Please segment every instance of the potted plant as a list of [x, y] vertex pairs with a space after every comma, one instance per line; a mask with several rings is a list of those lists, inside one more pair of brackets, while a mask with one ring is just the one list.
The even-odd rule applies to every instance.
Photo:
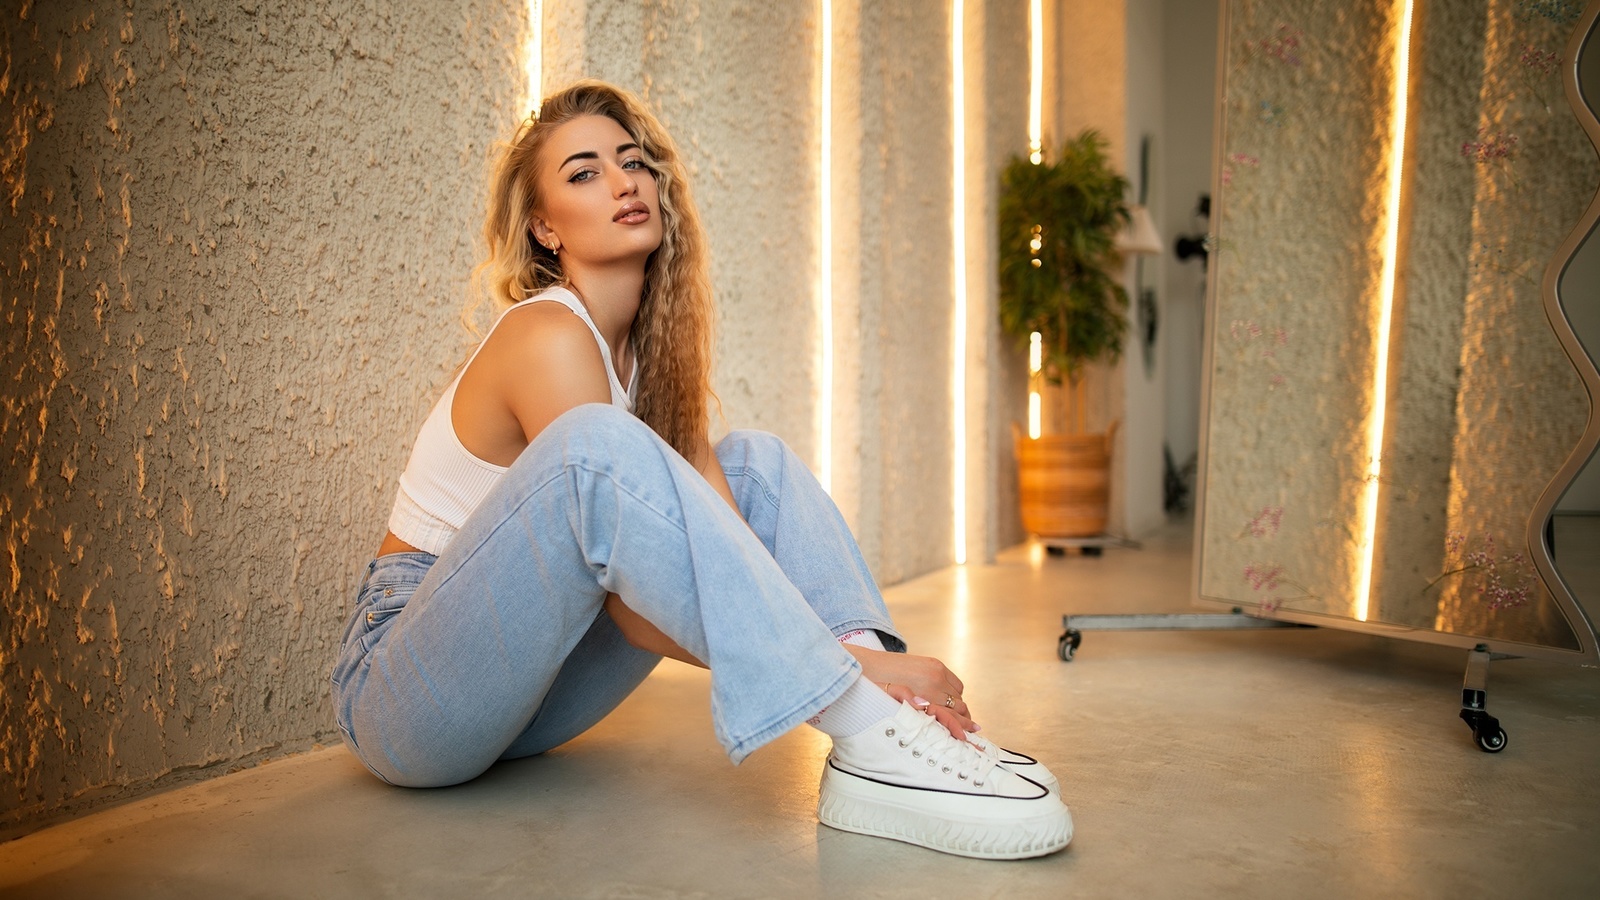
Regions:
[[1024, 528], [1041, 537], [1083, 537], [1104, 534], [1108, 516], [1110, 447], [1115, 425], [1104, 433], [1086, 434], [1083, 388], [1084, 366], [1095, 361], [1114, 363], [1120, 358], [1126, 326], [1127, 293], [1114, 274], [1121, 261], [1115, 240], [1131, 219], [1125, 196], [1129, 181], [1110, 166], [1103, 136], [1090, 128], [1064, 144], [1054, 159], [1035, 164], [1023, 157], [1014, 158], [1003, 171], [999, 207], [999, 313], [1003, 331], [1027, 345], [1033, 333], [1040, 334], [1040, 368], [1030, 378], [1068, 387], [1068, 433], [1034, 438], [1018, 434], [1016, 442]]

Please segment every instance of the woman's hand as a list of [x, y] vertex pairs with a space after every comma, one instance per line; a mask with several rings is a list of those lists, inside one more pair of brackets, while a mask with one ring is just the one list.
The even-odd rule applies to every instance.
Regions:
[[845, 643], [844, 647], [862, 664], [865, 677], [877, 684], [896, 700], [910, 703], [932, 715], [958, 740], [965, 740], [966, 733], [980, 730], [962, 696], [964, 686], [959, 678], [936, 658], [875, 650]]

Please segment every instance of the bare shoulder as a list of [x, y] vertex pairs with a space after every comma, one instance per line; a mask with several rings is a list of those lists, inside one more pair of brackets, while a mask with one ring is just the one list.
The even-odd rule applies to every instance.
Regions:
[[540, 302], [513, 309], [501, 319], [460, 381], [453, 418], [469, 450], [468, 433], [481, 429], [485, 432], [484, 448], [496, 455], [479, 454], [492, 462], [508, 453], [513, 456], [558, 416], [579, 404], [611, 402], [609, 382], [599, 345], [586, 323], [564, 305], [554, 302]]
[[485, 368], [506, 377], [513, 382], [542, 382], [554, 378], [562, 382], [592, 380], [609, 396], [609, 388], [600, 349], [588, 325], [571, 310], [557, 302], [537, 302], [513, 309], [500, 321], [479, 352], [479, 359], [486, 364]]

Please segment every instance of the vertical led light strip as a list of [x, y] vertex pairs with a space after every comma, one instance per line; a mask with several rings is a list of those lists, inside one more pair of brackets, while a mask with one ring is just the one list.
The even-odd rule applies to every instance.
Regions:
[[[1031, 0], [1030, 19], [1030, 36], [1029, 141], [1030, 161], [1036, 165], [1042, 164], [1042, 112], [1043, 42], [1042, 0]], [[1042, 399], [1039, 387], [1039, 376], [1042, 366], [1041, 333], [1032, 332], [1030, 338], [1028, 412], [1028, 437], [1037, 440], [1042, 432]], [[1034, 250], [1038, 249], [1036, 236]]]
[[1043, 39], [1042, 0], [1031, 0], [1030, 19], [1030, 48], [1029, 143], [1030, 161], [1036, 165], [1042, 163], [1042, 93], [1043, 71]]
[[528, 97], [525, 107], [536, 115], [542, 100], [542, 0], [528, 0], [529, 36], [525, 52], [525, 69]]
[[833, 65], [833, 0], [821, 0], [821, 66], [819, 192], [819, 253], [820, 265], [817, 310], [819, 325], [818, 376], [819, 388], [816, 429], [818, 448], [818, 477], [823, 489], [831, 494], [833, 461], [834, 326], [832, 289], [833, 271], [833, 237], [831, 201], [832, 181]]
[[1409, 44], [1414, 0], [1400, 0], [1400, 22], [1395, 61], [1395, 73], [1386, 205], [1386, 222], [1383, 240], [1383, 264], [1379, 288], [1379, 313], [1372, 390], [1372, 409], [1368, 434], [1369, 463], [1365, 478], [1362, 543], [1356, 595], [1356, 620], [1365, 622], [1369, 615], [1380, 485], [1381, 457], [1385, 427], [1389, 348], [1398, 260], [1399, 221], [1402, 192], [1402, 173], [1407, 119]]
[[1029, 379], [1030, 385], [1028, 401], [1028, 437], [1037, 440], [1041, 435], [1042, 399], [1038, 386], [1042, 365], [1042, 333], [1031, 331], [1029, 347]]
[[952, 72], [952, 141], [953, 155], [952, 178], [952, 233], [954, 265], [954, 298], [952, 354], [953, 430], [953, 514], [955, 563], [960, 566], [967, 561], [966, 432], [967, 265], [966, 260], [964, 82], [964, 0], [953, 0], [951, 50]]

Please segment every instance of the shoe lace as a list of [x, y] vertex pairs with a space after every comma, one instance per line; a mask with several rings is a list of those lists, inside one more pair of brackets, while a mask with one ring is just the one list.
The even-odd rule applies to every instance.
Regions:
[[898, 736], [898, 746], [909, 751], [913, 758], [924, 761], [932, 768], [940, 769], [944, 774], [956, 774], [960, 781], [970, 781], [975, 787], [983, 787], [998, 762], [997, 757], [992, 758], [971, 744], [956, 739], [933, 717], [925, 715], [915, 729], [908, 734], [903, 733]]

